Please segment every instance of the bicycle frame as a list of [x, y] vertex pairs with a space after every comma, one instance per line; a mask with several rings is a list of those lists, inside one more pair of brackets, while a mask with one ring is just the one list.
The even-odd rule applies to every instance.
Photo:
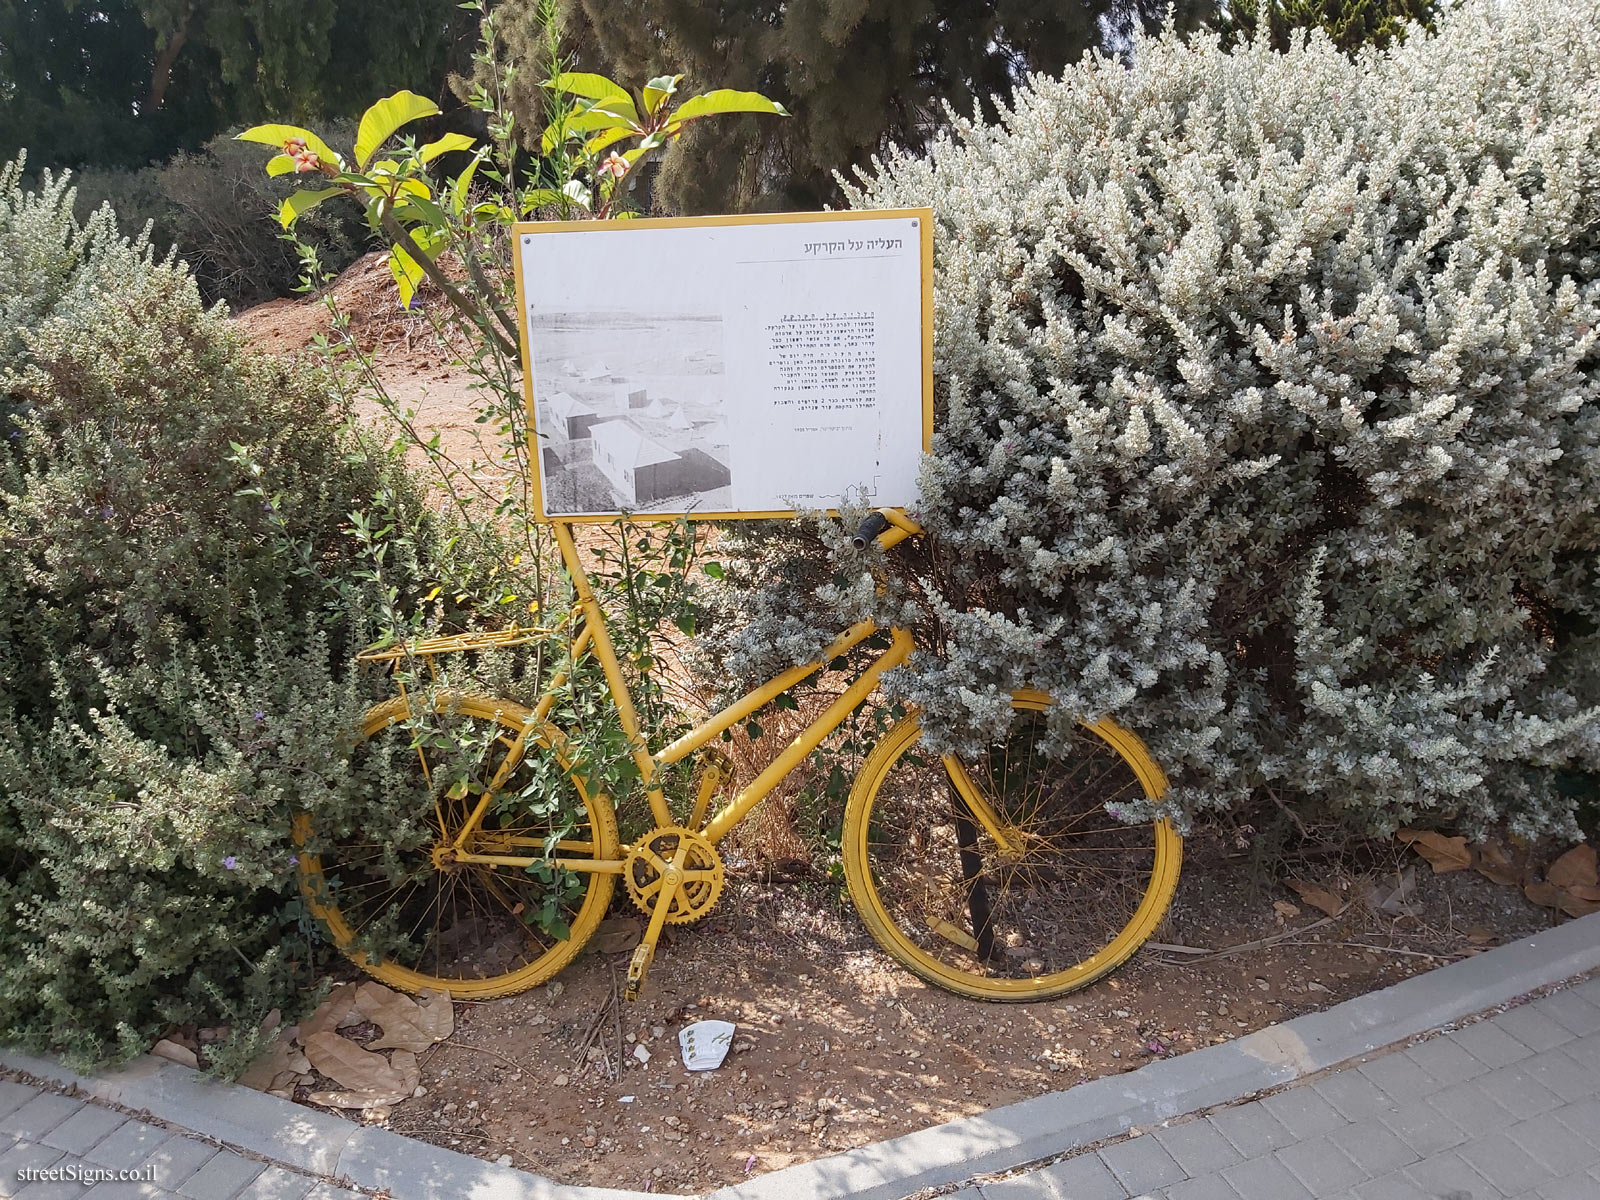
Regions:
[[[551, 522], [563, 562], [575, 587], [584, 621], [572, 644], [572, 662], [591, 652], [599, 659], [658, 828], [676, 825], [658, 780], [661, 768], [680, 761], [876, 633], [880, 627], [870, 620], [861, 621], [837, 637], [815, 661], [788, 669], [714, 715], [658, 752], [651, 753], [609, 633], [605, 615], [585, 571], [568, 522]], [[705, 821], [706, 791], [698, 798], [690, 823], [710, 842], [719, 842], [875, 690], [883, 674], [906, 660], [915, 644], [908, 630], [891, 628], [891, 644], [758, 775]], [[454, 841], [455, 862], [523, 868], [543, 861], [565, 870], [621, 874], [625, 860], [476, 854], [465, 849], [500, 786], [519, 762], [525, 739], [543, 726], [569, 673], [559, 672], [534, 709], [535, 721], [518, 739]], [[1014, 845], [1003, 823], [954, 757], [946, 759], [957, 787], [972, 812], [1004, 854]], [[886, 549], [921, 531], [918, 525], [896, 510], [879, 510], [889, 526], [877, 540]], [[585, 843], [561, 842], [554, 849], [570, 853], [592, 849]]]

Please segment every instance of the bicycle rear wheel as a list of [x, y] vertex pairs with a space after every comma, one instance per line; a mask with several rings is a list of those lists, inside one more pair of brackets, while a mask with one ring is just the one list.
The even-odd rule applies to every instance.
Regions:
[[[507, 995], [545, 982], [571, 961], [604, 917], [616, 876], [598, 871], [561, 868], [548, 860], [618, 860], [618, 833], [609, 801], [590, 793], [570, 762], [561, 733], [552, 726], [536, 727], [530, 709], [502, 699], [447, 690], [430, 697], [397, 697], [366, 712], [351, 767], [389, 801], [383, 830], [317, 829], [307, 813], [294, 820], [302, 895], [337, 947], [365, 971], [391, 986], [409, 991], [440, 990], [462, 998]], [[460, 849], [472, 854], [540, 859], [532, 867], [459, 862], [455, 841], [496, 775], [506, 769], [479, 824]]]
[[[1007, 739], [980, 759], [959, 761], [923, 752], [915, 716], [899, 723], [872, 752], [857, 779], [843, 821], [843, 854], [849, 890], [865, 924], [888, 953], [924, 979], [958, 993], [990, 1000], [1027, 1001], [1051, 998], [1083, 986], [1121, 964], [1155, 931], [1173, 896], [1181, 862], [1181, 841], [1168, 821], [1131, 825], [1118, 821], [1106, 806], [1162, 795], [1166, 778], [1138, 737], [1109, 720], [1078, 727], [1062, 746], [1047, 730], [1048, 695], [1026, 690], [1013, 696], [1014, 719]], [[996, 815], [1008, 846], [1001, 847], [962, 796], [955, 780], [961, 772]]]

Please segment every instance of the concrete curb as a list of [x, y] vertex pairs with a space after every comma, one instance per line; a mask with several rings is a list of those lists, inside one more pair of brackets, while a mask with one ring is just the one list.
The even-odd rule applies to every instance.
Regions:
[[156, 1119], [283, 1165], [375, 1191], [386, 1189], [393, 1200], [437, 1200], [441, 1197], [469, 1197], [473, 1200], [641, 1200], [647, 1193], [565, 1185], [531, 1173], [504, 1167], [374, 1127], [367, 1127], [255, 1090], [221, 1082], [164, 1059], [144, 1055], [119, 1070], [85, 1078], [52, 1060], [0, 1048], [0, 1066], [60, 1085], [74, 1087], [90, 1098], [152, 1115]]
[[[1008, 1169], [1077, 1149], [1125, 1131], [1253, 1095], [1470, 1016], [1600, 967], [1599, 913], [1254, 1034], [1089, 1083], [776, 1172], [712, 1193], [709, 1200], [786, 1200], [790, 1198], [896, 1200], [920, 1189], [962, 1183], [977, 1174]], [[165, 1060], [144, 1056], [118, 1071], [84, 1078], [47, 1059], [0, 1049], [0, 1066], [78, 1089], [88, 1097], [129, 1108], [267, 1159], [373, 1190], [387, 1189], [393, 1200], [433, 1200], [445, 1196], [487, 1200], [642, 1200], [643, 1192], [562, 1185], [539, 1175], [493, 1164], [374, 1127], [364, 1127], [266, 1094], [213, 1080]]]

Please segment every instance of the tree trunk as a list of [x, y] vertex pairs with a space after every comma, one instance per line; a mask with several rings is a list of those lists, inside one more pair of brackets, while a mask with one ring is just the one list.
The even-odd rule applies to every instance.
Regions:
[[190, 14], [186, 12], [178, 27], [158, 53], [153, 68], [149, 90], [143, 111], [148, 113], [160, 110], [170, 82], [172, 68], [187, 39], [187, 28]]

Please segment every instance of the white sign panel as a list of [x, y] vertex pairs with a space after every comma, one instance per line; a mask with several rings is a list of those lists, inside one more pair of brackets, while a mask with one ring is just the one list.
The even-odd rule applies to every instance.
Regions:
[[541, 511], [553, 519], [606, 518], [622, 513], [729, 517], [836, 508], [845, 497], [880, 507], [915, 507], [917, 469], [931, 422], [931, 341], [925, 281], [931, 258], [931, 216], [926, 210], [757, 217], [528, 224], [516, 228], [529, 403], [535, 432]]

